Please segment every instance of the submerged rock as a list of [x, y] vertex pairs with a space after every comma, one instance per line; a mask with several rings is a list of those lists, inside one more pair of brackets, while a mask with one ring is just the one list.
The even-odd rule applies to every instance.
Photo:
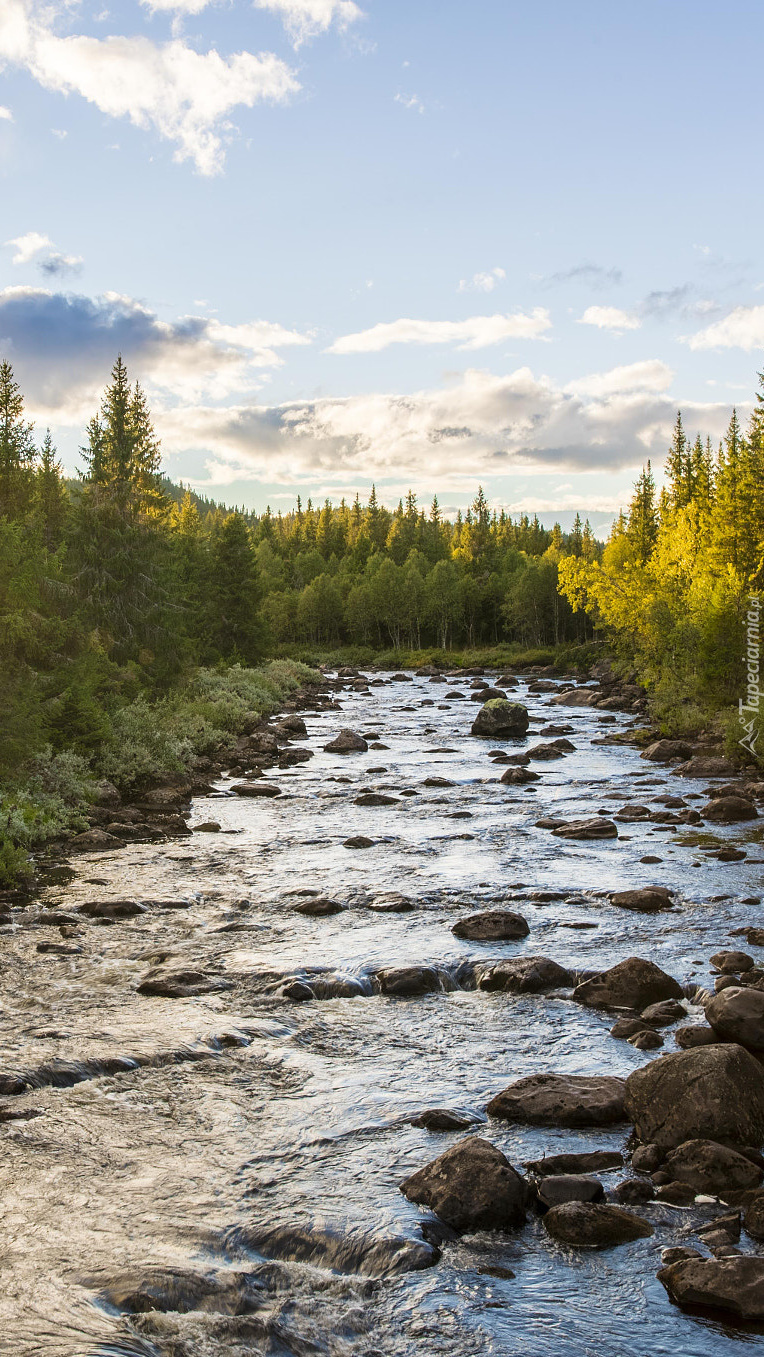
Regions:
[[633, 1122], [638, 1140], [656, 1144], [667, 1151], [693, 1139], [706, 1139], [740, 1145], [760, 1145], [764, 1140], [764, 1085], [760, 1063], [738, 1044], [716, 1044], [664, 1055], [635, 1071], [626, 1080], [626, 1112]]
[[647, 1221], [620, 1207], [609, 1205], [573, 1201], [554, 1207], [543, 1217], [544, 1227], [552, 1237], [564, 1244], [575, 1247], [598, 1249], [613, 1247], [653, 1235], [653, 1228]]
[[458, 1231], [481, 1229], [512, 1229], [524, 1224], [528, 1192], [527, 1185], [498, 1148], [482, 1138], [475, 1136], [463, 1141], [404, 1181], [400, 1189], [409, 1200], [431, 1208], [441, 1219]]
[[682, 997], [682, 990], [678, 982], [650, 961], [641, 958], [631, 957], [579, 984], [574, 991], [574, 999], [588, 1006], [610, 1008], [626, 1008], [641, 1013], [647, 1006], [666, 999], [678, 999]]
[[177, 969], [172, 971], [150, 972], [137, 987], [137, 992], [142, 995], [172, 998], [197, 996], [231, 989], [231, 982], [208, 974], [202, 971]]
[[683, 1307], [695, 1307], [726, 1311], [739, 1319], [748, 1321], [764, 1319], [764, 1257], [742, 1255], [705, 1259], [692, 1258], [681, 1260], [661, 1269], [656, 1275], [673, 1301]]
[[524, 1077], [511, 1084], [488, 1103], [486, 1110], [489, 1115], [510, 1121], [575, 1127], [580, 1126], [609, 1125], [625, 1121], [626, 1115], [624, 1103], [625, 1083], [623, 1079], [613, 1076], [588, 1076], [550, 1073], [542, 1073]]
[[452, 933], [458, 938], [484, 941], [515, 940], [528, 936], [530, 931], [527, 921], [522, 915], [507, 910], [493, 910], [474, 914], [458, 921], [452, 928]]
[[525, 735], [529, 722], [529, 715], [526, 707], [519, 703], [514, 703], [504, 699], [492, 699], [482, 706], [471, 728], [471, 734], [486, 738]]
[[415, 1127], [435, 1131], [450, 1131], [465, 1130], [480, 1120], [475, 1114], [459, 1112], [449, 1109], [427, 1109], [411, 1119], [410, 1124]]

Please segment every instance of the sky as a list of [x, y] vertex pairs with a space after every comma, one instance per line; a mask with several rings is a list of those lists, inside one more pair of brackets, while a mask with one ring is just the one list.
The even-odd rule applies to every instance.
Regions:
[[759, 4], [749, 0], [645, 0], [630, 6], [592, 0], [161, 0], [0, 0], [0, 357], [11, 361], [40, 436], [48, 425], [70, 472], [118, 351], [149, 395], [168, 474], [225, 503], [287, 510], [296, 500], [367, 496], [372, 482], [388, 505], [413, 488], [421, 502], [465, 507], [481, 483], [494, 506], [566, 522], [576, 510], [602, 523], [624, 502], [645, 460], [661, 467], [678, 407], [689, 431], [721, 437], [734, 405], [746, 417], [764, 360], [764, 239], [761, 232]]

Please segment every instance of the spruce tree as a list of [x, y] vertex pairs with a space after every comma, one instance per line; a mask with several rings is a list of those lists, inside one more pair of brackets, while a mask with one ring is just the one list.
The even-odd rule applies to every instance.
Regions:
[[53, 445], [50, 430], [48, 428], [39, 455], [39, 462], [35, 473], [34, 500], [36, 516], [40, 524], [44, 543], [47, 551], [52, 554], [60, 546], [68, 510], [69, 496], [62, 478], [62, 468], [56, 457], [56, 450]]
[[3, 361], [0, 365], [0, 515], [12, 520], [24, 516], [31, 508], [34, 485], [34, 466], [36, 453], [33, 438], [33, 426], [24, 419], [24, 401], [10, 363]]

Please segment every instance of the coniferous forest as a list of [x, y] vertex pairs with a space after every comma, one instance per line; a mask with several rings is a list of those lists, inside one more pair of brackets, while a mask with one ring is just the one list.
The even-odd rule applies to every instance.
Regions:
[[25, 416], [23, 395], [8, 361], [0, 365], [0, 778], [0, 880], [9, 882], [25, 871], [29, 849], [79, 827], [93, 777], [107, 777], [126, 787], [214, 746], [250, 710], [266, 710], [305, 675], [304, 662], [415, 658], [460, 663], [489, 654], [499, 661], [579, 656], [579, 663], [604, 644], [648, 691], [654, 719], [666, 733], [692, 733], [711, 720], [725, 722], [731, 743], [739, 737], [738, 698], [744, 687], [745, 619], [749, 598], [764, 579], [764, 395], [744, 430], [734, 414], [721, 446], [686, 434], [678, 414], [661, 493], [648, 462], [604, 547], [578, 516], [571, 533], [492, 511], [480, 487], [468, 512], [448, 521], [436, 501], [421, 508], [412, 493], [392, 511], [380, 504], [373, 488], [367, 503], [301, 503], [287, 514], [232, 512], [170, 483], [162, 474], [160, 449], [144, 392], [118, 357], [98, 411], [87, 426], [79, 479], [66, 480], [48, 431], [41, 440]]

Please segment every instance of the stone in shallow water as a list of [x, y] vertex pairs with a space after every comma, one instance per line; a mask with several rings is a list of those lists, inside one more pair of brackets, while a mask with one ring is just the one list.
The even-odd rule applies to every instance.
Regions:
[[516, 736], [525, 735], [529, 722], [528, 710], [521, 704], [501, 699], [492, 699], [481, 708], [471, 728], [471, 734], [488, 738], [495, 736]]
[[445, 1222], [458, 1231], [481, 1229], [512, 1229], [524, 1224], [528, 1192], [527, 1185], [498, 1148], [476, 1135], [463, 1141], [404, 1181], [400, 1189], [410, 1200], [429, 1207]]
[[149, 973], [137, 987], [137, 992], [142, 995], [172, 998], [193, 997], [230, 989], [231, 982], [208, 974], [202, 971], [177, 969], [177, 970]]
[[410, 967], [388, 968], [377, 971], [375, 977], [382, 994], [390, 996], [407, 997], [415, 997], [441, 990], [441, 976], [435, 968], [426, 966], [412, 966]]
[[631, 1074], [627, 1079], [625, 1104], [628, 1117], [632, 1120], [639, 1140], [656, 1144], [665, 1151], [690, 1140], [700, 1138], [740, 1145], [760, 1145], [764, 1140], [764, 1083], [760, 1064], [753, 1055], [736, 1044], [717, 1044], [661, 1056]]
[[525, 1162], [524, 1167], [535, 1176], [596, 1173], [621, 1168], [624, 1162], [623, 1155], [618, 1151], [607, 1151], [573, 1152], [547, 1156], [541, 1159]]
[[720, 1040], [736, 1042], [750, 1050], [764, 1051], [764, 991], [755, 988], [741, 987], [733, 984], [715, 994], [705, 1003], [705, 1013], [707, 1021]]
[[325, 896], [315, 896], [307, 899], [292, 906], [292, 912], [311, 917], [323, 917], [336, 914], [345, 910], [346, 906], [338, 901]]
[[273, 783], [264, 782], [249, 782], [236, 784], [231, 788], [235, 795], [246, 798], [273, 798], [281, 795], [281, 789]]
[[670, 1172], [676, 1181], [687, 1183], [699, 1193], [718, 1193], [730, 1190], [742, 1190], [758, 1187], [762, 1179], [762, 1169], [745, 1156], [729, 1148], [710, 1140], [696, 1139], [683, 1143], [668, 1155], [666, 1162], [666, 1171]]
[[588, 1006], [610, 1008], [623, 1008], [635, 1010], [640, 1014], [649, 1005], [667, 999], [681, 999], [682, 991], [678, 982], [649, 960], [632, 956], [578, 985], [574, 992], [574, 999]]
[[599, 1249], [613, 1247], [652, 1235], [654, 1230], [647, 1221], [617, 1206], [572, 1201], [552, 1208], [543, 1218], [544, 1227], [552, 1237], [564, 1244], [575, 1247]]
[[582, 1126], [609, 1125], [625, 1121], [626, 1115], [624, 1105], [625, 1083], [623, 1079], [613, 1076], [588, 1076], [550, 1073], [542, 1073], [523, 1077], [511, 1084], [489, 1102], [486, 1109], [489, 1115], [510, 1121], [565, 1126]]
[[349, 849], [364, 849], [374, 846], [375, 841], [368, 838], [362, 835], [356, 835], [343, 842], [343, 846]]
[[574, 984], [574, 978], [571, 973], [549, 958], [534, 956], [518, 958], [487, 965], [478, 976], [478, 987], [485, 991], [504, 991], [514, 993], [537, 993], [548, 989], [569, 988]]
[[673, 1301], [681, 1306], [725, 1311], [742, 1320], [764, 1320], [764, 1256], [737, 1255], [732, 1257], [705, 1259], [691, 1258], [672, 1263], [658, 1272], [657, 1276]]
[[528, 936], [530, 930], [526, 919], [518, 913], [502, 910], [495, 910], [474, 914], [458, 921], [451, 930], [455, 936], [464, 939], [489, 941], [502, 940], [514, 940]]
[[561, 838], [591, 840], [613, 839], [618, 837], [617, 827], [613, 821], [600, 817], [595, 817], [585, 820], [578, 820], [565, 823], [552, 830], [553, 835]]
[[596, 1177], [585, 1175], [568, 1174], [556, 1176], [545, 1176], [537, 1188], [538, 1203], [546, 1210], [567, 1202], [596, 1202], [604, 1200], [604, 1189], [602, 1184]]
[[464, 1130], [481, 1119], [474, 1114], [455, 1111], [451, 1109], [427, 1109], [411, 1119], [410, 1124], [415, 1127], [422, 1128], [432, 1131], [451, 1131]]
[[619, 907], [641, 912], [658, 912], [672, 907], [672, 895], [670, 891], [662, 887], [651, 886], [643, 888], [612, 893], [609, 898], [611, 903]]
[[349, 753], [354, 752], [365, 752], [369, 747], [367, 741], [357, 733], [345, 727], [335, 738], [323, 747], [325, 752]]

